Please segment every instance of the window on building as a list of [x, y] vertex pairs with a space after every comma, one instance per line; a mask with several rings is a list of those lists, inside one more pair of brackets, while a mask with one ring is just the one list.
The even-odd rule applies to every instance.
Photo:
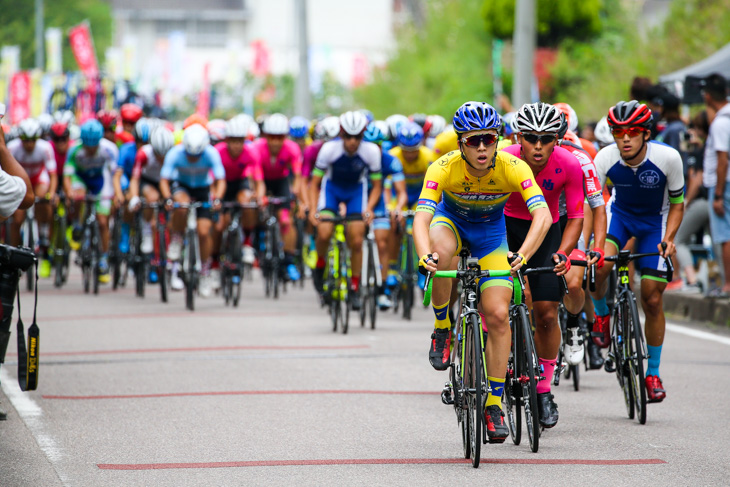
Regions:
[[173, 32], [181, 32], [185, 34], [186, 44], [191, 47], [223, 47], [227, 44], [228, 28], [228, 22], [215, 20], [156, 20], [155, 27], [157, 38], [166, 38]]

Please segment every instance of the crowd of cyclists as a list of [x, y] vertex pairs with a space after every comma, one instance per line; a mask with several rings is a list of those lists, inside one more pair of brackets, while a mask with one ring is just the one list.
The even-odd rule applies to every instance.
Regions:
[[[638, 252], [660, 254], [638, 260], [635, 268], [642, 278], [638, 293], [644, 313], [648, 356], [645, 387], [650, 402], [661, 402], [666, 396], [659, 371], [665, 324], [661, 298], [671, 276], [664, 259], [675, 254], [674, 238], [682, 218], [684, 182], [681, 157], [675, 149], [651, 139], [652, 111], [638, 101], [617, 102], [594, 128], [595, 142], [578, 137], [576, 112], [567, 104], [530, 103], [502, 116], [490, 104], [471, 101], [458, 108], [449, 124], [441, 115], [394, 115], [378, 121], [365, 109], [313, 120], [276, 113], [254, 119], [244, 113], [223, 122], [193, 114], [181, 124], [144, 116], [143, 110], [133, 103], [105, 111], [77, 126], [72, 112], [61, 112], [3, 127], [9, 150], [29, 174], [38, 203], [34, 213], [38, 231], [39, 274], [43, 279], [51, 274], [54, 211], [63, 202], [68, 210], [70, 247], [78, 250], [85, 205], [94, 205], [100, 230], [99, 283], [110, 282], [109, 252], [129, 253], [133, 218], [141, 214], [140, 253], [151, 256], [160, 230], [169, 234], [167, 252], [170, 289], [184, 289], [177, 264], [184, 250], [190, 205], [197, 203], [197, 230], [200, 267], [199, 296], [208, 299], [221, 287], [222, 235], [233, 217], [239, 218], [242, 235], [241, 265], [260, 266], [265, 249], [263, 211], [272, 200], [280, 202], [270, 214], [277, 221], [284, 258], [279, 269], [282, 281], [295, 282], [310, 276], [323, 304], [332, 299], [323, 285], [336, 217], [346, 218], [350, 266], [348, 307], [360, 311], [364, 240], [371, 236], [377, 244], [380, 275], [376, 304], [381, 311], [397, 305], [394, 294], [401, 282], [402, 235], [412, 231], [421, 288], [428, 273], [456, 268], [460, 251], [467, 249], [483, 269], [504, 270], [551, 266], [554, 272], [528, 276], [535, 345], [542, 379], [537, 383], [539, 422], [545, 429], [556, 426], [560, 414], [550, 388], [561, 343], [568, 364], [581, 364], [586, 353], [590, 369], [602, 368], [610, 336], [609, 310], [606, 299], [612, 263], [605, 260], [630, 244]], [[485, 401], [484, 422], [490, 442], [502, 443], [509, 434], [501, 404], [512, 340], [508, 312], [515, 283], [514, 277], [484, 277], [479, 282], [479, 305], [485, 337], [489, 392]], [[450, 279], [434, 280], [431, 302], [435, 318], [428, 355], [432, 368], [442, 371], [450, 367], [457, 291]], [[19, 245], [26, 212], [18, 211], [3, 232], [10, 245]], [[584, 291], [584, 270], [570, 264], [578, 259], [596, 268], [595, 290]], [[155, 204], [171, 215], [161, 230], [152, 217]], [[561, 302], [567, 313], [567, 340], [563, 340], [557, 316]], [[159, 267], [149, 266], [146, 281], [160, 281]], [[109, 237], [118, 228], [119, 242]]]

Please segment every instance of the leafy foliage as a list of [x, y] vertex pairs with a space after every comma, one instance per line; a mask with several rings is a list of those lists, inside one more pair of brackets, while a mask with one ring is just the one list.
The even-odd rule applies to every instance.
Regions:
[[[102, 0], [44, 0], [44, 28], [54, 27], [61, 28], [64, 36], [63, 49], [63, 70], [76, 70], [77, 66], [69, 45], [67, 34], [69, 29], [85, 19], [89, 20], [98, 58], [102, 59], [106, 48], [110, 46], [112, 27], [111, 11], [109, 3]], [[35, 2], [31, 0], [0, 0], [0, 12], [2, 12], [2, 29], [0, 29], [0, 45], [19, 45], [21, 50], [20, 69], [29, 69], [35, 67]]]
[[[580, 39], [589, 39], [598, 34], [602, 28], [602, 18], [604, 11], [604, 0], [583, 0], [576, 2], [561, 0], [535, 0], [537, 9], [537, 20], [538, 44], [542, 46], [555, 46], [562, 40], [567, 38]], [[500, 39], [511, 39], [515, 28], [515, 18], [516, 0], [484, 0], [481, 7], [481, 14], [486, 25], [487, 32]]]

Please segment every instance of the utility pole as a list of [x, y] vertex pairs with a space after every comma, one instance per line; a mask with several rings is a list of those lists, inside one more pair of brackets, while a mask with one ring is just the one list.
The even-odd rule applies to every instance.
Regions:
[[299, 64], [299, 74], [297, 80], [296, 87], [295, 104], [296, 114], [304, 117], [308, 119], [312, 118], [311, 94], [310, 90], [309, 73], [309, 69], [307, 19], [307, 0], [294, 0], [295, 4], [295, 17], [298, 24], [298, 42]]
[[35, 57], [35, 65], [37, 69], [42, 70], [44, 69], [44, 25], [43, 0], [35, 0], [35, 40], [36, 44]]
[[536, 0], [517, 0], [515, 12], [515, 27], [513, 36], [514, 48], [514, 77], [511, 103], [517, 108], [532, 101], [531, 97], [534, 74], [534, 54], [537, 41], [536, 22]]

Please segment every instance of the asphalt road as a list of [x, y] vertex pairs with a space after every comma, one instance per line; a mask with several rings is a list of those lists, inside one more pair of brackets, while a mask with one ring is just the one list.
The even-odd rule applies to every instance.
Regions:
[[[730, 485], [730, 407], [730, 339], [725, 331], [707, 330], [693, 324], [669, 327], [663, 353], [662, 375], [669, 397], [662, 403], [649, 406], [646, 426], [628, 419], [616, 378], [602, 371], [583, 372], [580, 392], [565, 382], [554, 390], [561, 417], [557, 427], [542, 434], [539, 453], [531, 453], [527, 444], [482, 445], [482, 466], [476, 470], [463, 459], [460, 435], [452, 408], [441, 404], [439, 393], [447, 375], [433, 371], [426, 360], [433, 314], [420, 308], [409, 323], [390, 313], [379, 315], [375, 331], [352, 324], [349, 335], [335, 334], [310, 288], [291, 290], [277, 301], [264, 298], [261, 281], [246, 282], [240, 308], [225, 307], [221, 299], [198, 300], [196, 312], [185, 311], [181, 293], [173, 294], [170, 304], [161, 304], [156, 287], [149, 287], [146, 299], [137, 298], [129, 288], [113, 292], [106, 286], [99, 296], [83, 295], [77, 272], [67, 287], [57, 291], [46, 281], [40, 287], [41, 366], [39, 390], [26, 394], [17, 388], [14, 336], [1, 372], [1, 402], [10, 415], [0, 426], [0, 486], [153, 486], [274, 485], [452, 485], [494, 482], [504, 485]], [[23, 315], [27, 325], [32, 315], [30, 294], [23, 293]]]

